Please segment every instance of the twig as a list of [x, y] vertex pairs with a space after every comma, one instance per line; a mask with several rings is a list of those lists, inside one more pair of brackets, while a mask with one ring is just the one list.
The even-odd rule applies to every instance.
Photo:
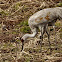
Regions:
[[29, 1], [19, 1], [16, 3], [12, 3], [14, 4], [7, 9], [8, 10], [9, 10], [15, 5], [19, 3], [24, 3]]
[[15, 12], [11, 14], [11, 16], [15, 14], [17, 12], [24, 7], [24, 4], [21, 8], [20, 6], [19, 9], [15, 11]]
[[58, 33], [61, 29], [61, 28], [57, 31]]
[[20, 55], [22, 55], [22, 53], [28, 54], [28, 55], [33, 57], [34, 56], [24, 51], [22, 51]]

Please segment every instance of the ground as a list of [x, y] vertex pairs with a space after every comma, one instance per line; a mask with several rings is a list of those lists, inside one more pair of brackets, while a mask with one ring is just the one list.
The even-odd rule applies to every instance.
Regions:
[[[21, 37], [25, 34], [27, 33], [31, 33], [30, 26], [29, 28], [28, 21], [29, 17], [35, 13], [36, 12], [45, 8], [58, 7], [62, 7], [62, 0], [53, 0], [55, 1], [51, 0], [0, 0], [0, 62], [62, 62], [62, 20], [59, 21], [59, 20], [55, 23], [56, 27], [56, 35], [54, 32], [53, 28], [52, 27], [48, 27], [50, 28], [50, 36], [51, 48], [52, 48], [50, 52], [49, 45], [46, 33], [44, 34], [44, 38], [42, 42], [41, 40], [40, 38], [39, 40], [40, 32], [38, 32], [37, 36], [33, 38], [29, 38], [25, 41], [24, 45], [24, 49], [21, 53], [21, 46], [22, 44], [19, 38], [18, 40], [17, 38]], [[40, 44], [40, 43], [41, 41], [42, 43], [42, 50]], [[57, 37], [56, 39], [56, 43], [55, 41], [55, 34], [56, 36]], [[40, 48], [41, 50], [41, 51], [40, 53]], [[57, 49], [56, 47], [57, 44]]]
[[[57, 43], [56, 45], [55, 39], [54, 30], [52, 31], [50, 31], [50, 37], [51, 47], [52, 49], [50, 53], [49, 45], [46, 33], [44, 34], [44, 38], [42, 44], [42, 50], [40, 53], [40, 47], [41, 49], [40, 44], [41, 39], [40, 41], [39, 37], [40, 31], [38, 34], [35, 38], [30, 38], [27, 40], [26, 41], [24, 45], [24, 51], [21, 52], [21, 44], [20, 40], [17, 40], [17, 42], [5, 42], [7, 43], [3, 42], [5, 43], [0, 43], [0, 62], [18, 62], [16, 61], [21, 62], [61, 62], [62, 60], [62, 37], [60, 36], [62, 32], [61, 31], [61, 27], [57, 27], [56, 30], [56, 34], [57, 40], [56, 38]], [[57, 48], [56, 50], [56, 46], [57, 44]]]

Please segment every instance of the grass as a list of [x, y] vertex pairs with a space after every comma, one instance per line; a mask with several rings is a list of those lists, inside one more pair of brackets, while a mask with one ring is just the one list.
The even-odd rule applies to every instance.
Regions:
[[18, 4], [14, 6], [15, 11], [16, 10], [20, 7], [19, 6]]
[[4, 48], [14, 47], [12, 44], [6, 43], [3, 45], [3, 49]]
[[20, 31], [24, 33], [29, 33], [30, 32], [30, 28], [27, 26], [23, 26], [25, 27], [21, 27]]
[[61, 22], [59, 21], [58, 21], [54, 24], [59, 27], [60, 26], [62, 26]]
[[2, 17], [9, 15], [7, 14], [9, 13], [3, 10], [0, 12], [0, 13]]
[[60, 31], [61, 33], [62, 31], [62, 27]]
[[12, 32], [12, 34], [16, 34], [18, 32]]
[[19, 26], [20, 24], [21, 28], [20, 31], [24, 33], [29, 33], [30, 32], [30, 28], [28, 24], [28, 21], [23, 21], [21, 22], [20, 22]]
[[25, 62], [30, 62], [30, 59], [28, 57]]
[[61, 7], [62, 6], [62, 2], [61, 2], [56, 6]]
[[28, 21], [21, 21], [19, 25], [22, 26], [28, 26]]
[[60, 33], [60, 37], [62, 40], [62, 33]]

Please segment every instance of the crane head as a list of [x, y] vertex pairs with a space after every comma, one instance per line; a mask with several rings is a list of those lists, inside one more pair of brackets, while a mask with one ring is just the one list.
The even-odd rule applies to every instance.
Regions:
[[20, 37], [21, 42], [23, 42], [25, 41], [21, 38]]

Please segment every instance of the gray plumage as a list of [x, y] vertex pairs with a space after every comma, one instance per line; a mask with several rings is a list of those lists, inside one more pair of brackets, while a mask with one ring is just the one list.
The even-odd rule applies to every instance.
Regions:
[[29, 37], [34, 37], [37, 33], [37, 26], [40, 30], [41, 32], [42, 28], [43, 27], [48, 25], [46, 24], [49, 24], [54, 25], [57, 19], [62, 19], [62, 7], [57, 7], [55, 8], [49, 8], [41, 10], [32, 15], [29, 19], [28, 22], [30, 28], [33, 33], [34, 34], [25, 34], [21, 39], [25, 40]]

